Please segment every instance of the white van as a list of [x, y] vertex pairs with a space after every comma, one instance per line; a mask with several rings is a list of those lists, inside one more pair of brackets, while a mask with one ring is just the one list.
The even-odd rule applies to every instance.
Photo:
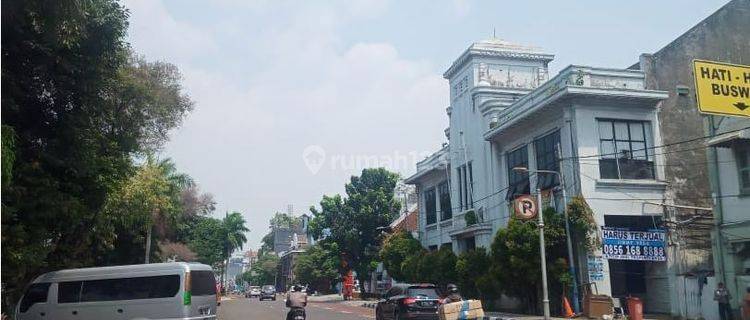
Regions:
[[62, 270], [41, 275], [30, 284], [16, 307], [16, 320], [90, 320], [111, 319], [115, 320], [146, 319], [190, 319], [211, 320], [216, 319], [217, 301], [215, 277], [211, 267], [203, 264], [176, 262]]

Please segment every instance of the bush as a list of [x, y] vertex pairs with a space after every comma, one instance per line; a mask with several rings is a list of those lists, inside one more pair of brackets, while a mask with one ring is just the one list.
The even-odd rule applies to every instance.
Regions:
[[484, 281], [483, 276], [488, 273], [491, 263], [489, 256], [484, 248], [479, 248], [462, 253], [457, 257], [456, 264], [456, 270], [457, 284], [465, 297], [474, 298], [483, 298], [487, 296], [487, 292], [483, 292], [480, 288], [480, 282]]
[[477, 223], [478, 219], [477, 218], [476, 212], [473, 210], [469, 210], [464, 214], [464, 218], [467, 226], [473, 225]]
[[390, 235], [384, 240], [379, 254], [385, 268], [391, 277], [399, 281], [405, 281], [408, 277], [404, 271], [404, 262], [409, 257], [421, 254], [424, 250], [418, 240], [414, 239], [410, 233], [402, 231]]

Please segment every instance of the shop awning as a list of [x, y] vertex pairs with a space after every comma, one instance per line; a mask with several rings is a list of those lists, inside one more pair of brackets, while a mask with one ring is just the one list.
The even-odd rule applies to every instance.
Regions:
[[706, 141], [707, 146], [719, 147], [730, 148], [732, 144], [741, 140], [750, 140], [750, 129], [743, 129], [740, 130], [714, 136], [714, 137]]

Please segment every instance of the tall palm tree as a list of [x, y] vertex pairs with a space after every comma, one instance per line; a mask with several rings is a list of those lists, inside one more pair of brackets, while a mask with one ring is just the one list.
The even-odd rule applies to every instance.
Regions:
[[226, 236], [226, 241], [225, 245], [226, 253], [226, 258], [225, 269], [222, 275], [222, 283], [224, 283], [224, 276], [228, 270], [229, 260], [231, 253], [238, 248], [241, 249], [247, 241], [245, 233], [250, 231], [245, 225], [246, 222], [241, 212], [234, 211], [234, 212], [226, 214], [222, 222]]

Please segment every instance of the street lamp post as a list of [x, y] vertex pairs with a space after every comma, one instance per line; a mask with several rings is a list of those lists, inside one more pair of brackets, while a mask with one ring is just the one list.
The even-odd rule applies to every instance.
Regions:
[[539, 233], [540, 245], [541, 267], [542, 272], [543, 292], [543, 298], [544, 320], [550, 320], [550, 311], [548, 291], [548, 285], [547, 276], [545, 244], [544, 231], [544, 224], [543, 215], [541, 211], [542, 203], [542, 199], [541, 190], [537, 187], [537, 199], [538, 205], [537, 210]]
[[[559, 178], [561, 186], [563, 202], [563, 208], [565, 224], [569, 271], [572, 279], [572, 286], [573, 292], [572, 296], [573, 307], [576, 313], [579, 311], [578, 289], [574, 262], [573, 257], [572, 243], [567, 206], [567, 201], [565, 185], [563, 176], [559, 171], [545, 170], [530, 170], [525, 167], [515, 167], [513, 171], [541, 173], [556, 174]], [[545, 257], [543, 228], [544, 224], [541, 212], [539, 212], [540, 242], [542, 258], [543, 287], [545, 315], [545, 319], [549, 319], [549, 304], [547, 286]], [[542, 205], [541, 190], [537, 187], [537, 198], [539, 210], [542, 211]]]

